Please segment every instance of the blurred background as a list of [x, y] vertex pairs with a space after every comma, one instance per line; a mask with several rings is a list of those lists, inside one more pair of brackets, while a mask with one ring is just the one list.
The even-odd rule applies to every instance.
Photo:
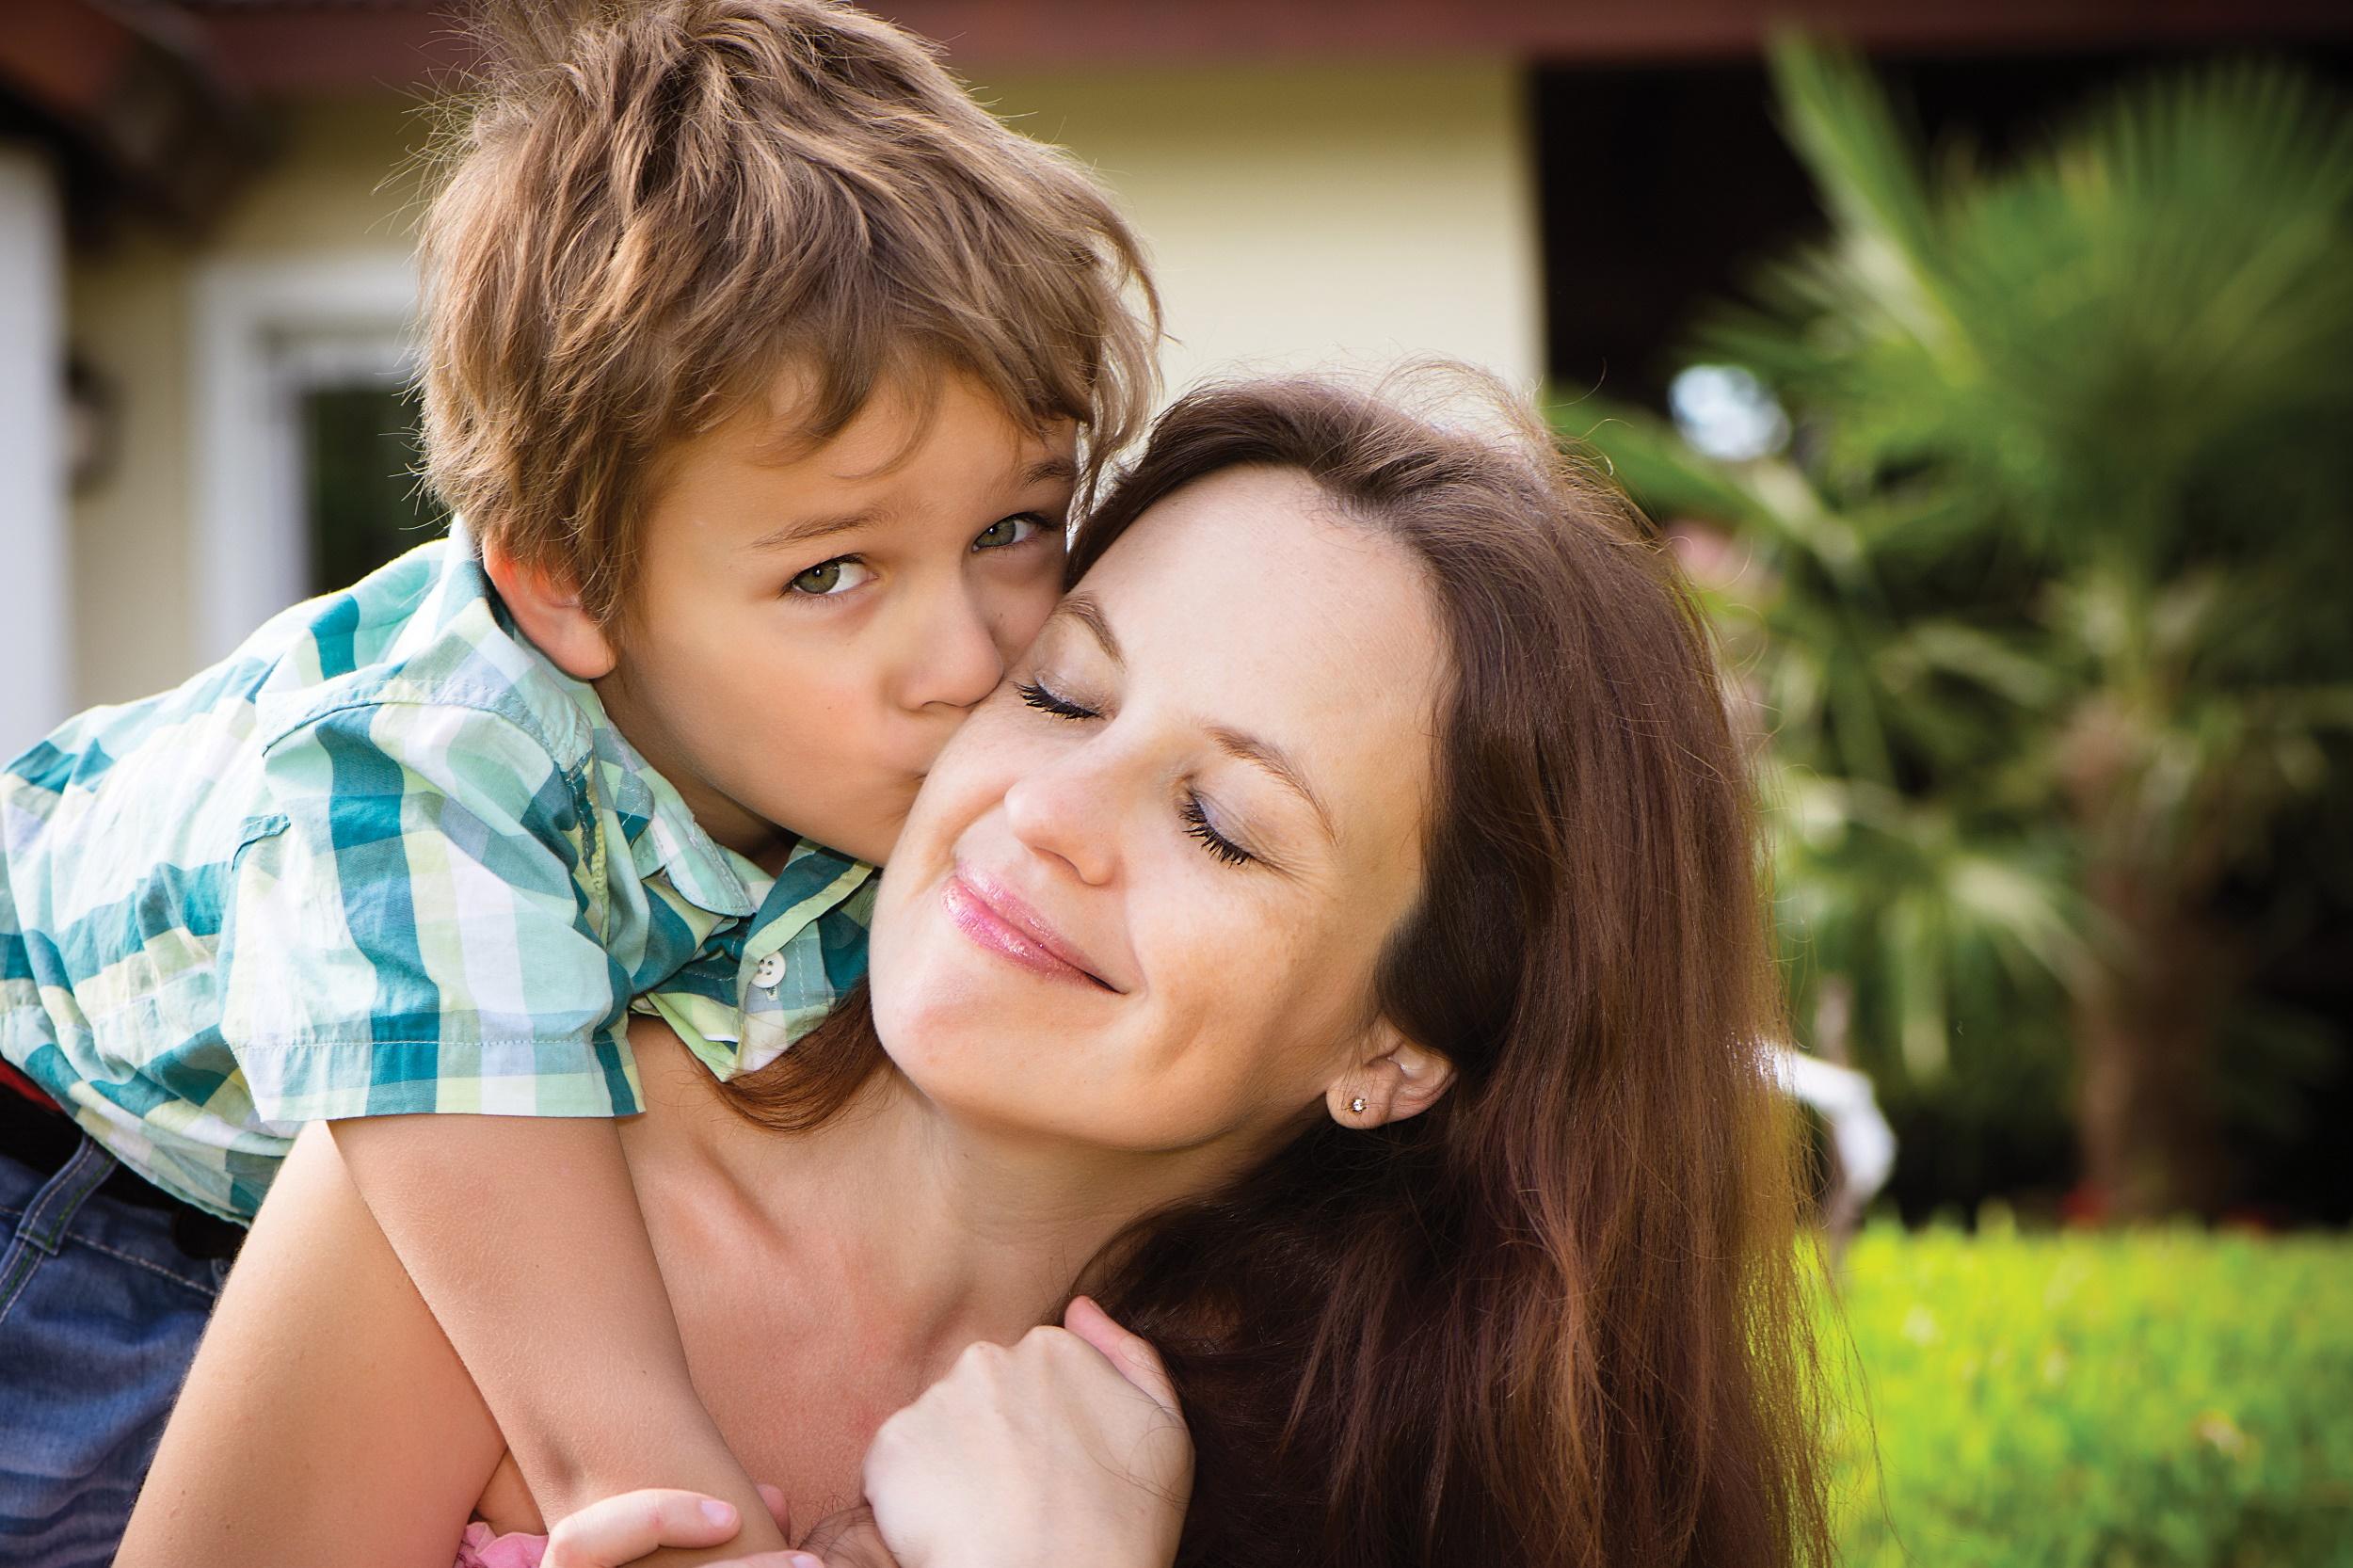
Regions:
[[[934, 38], [996, 111], [1096, 167], [1147, 238], [1169, 312], [1171, 387], [1215, 368], [1375, 364], [1416, 351], [1476, 360], [1529, 390], [1647, 504], [1708, 600], [1766, 780], [1797, 1087], [1838, 1115], [1821, 1127], [1846, 1545], [1850, 1561], [2080, 1565], [2353, 1563], [2353, 6], [2290, 0], [881, 0], [873, 8]], [[414, 485], [409, 363], [423, 106], [469, 56], [445, 8], [399, 0], [0, 0], [0, 747], [13, 752], [70, 712], [173, 684], [288, 602], [347, 583], [438, 524]]]

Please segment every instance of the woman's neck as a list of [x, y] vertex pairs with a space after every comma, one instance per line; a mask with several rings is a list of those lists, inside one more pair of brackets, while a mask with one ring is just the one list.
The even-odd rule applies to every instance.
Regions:
[[663, 1162], [733, 1212], [721, 1224], [756, 1224], [792, 1276], [776, 1283], [811, 1309], [800, 1316], [810, 1332], [833, 1339], [841, 1363], [889, 1368], [919, 1389], [944, 1373], [961, 1349], [978, 1338], [1010, 1343], [1036, 1323], [1051, 1321], [1102, 1247], [1138, 1216], [1216, 1183], [1231, 1166], [1227, 1150], [1141, 1155], [1087, 1148], [960, 1121], [925, 1098], [893, 1067], [878, 1070], [840, 1113], [808, 1134], [783, 1135], [744, 1121], [728, 1109], [704, 1068], [680, 1047], [665, 1060], [639, 1061], [650, 1103], [669, 1120]]

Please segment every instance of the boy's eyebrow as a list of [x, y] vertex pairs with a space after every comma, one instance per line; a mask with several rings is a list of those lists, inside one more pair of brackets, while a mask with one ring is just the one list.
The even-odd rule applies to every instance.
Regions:
[[1030, 465], [1021, 474], [1018, 483], [1023, 488], [1050, 480], [1075, 482], [1078, 473], [1075, 462], [1069, 457], [1057, 455], [1048, 456]]
[[881, 520], [890, 514], [884, 508], [871, 507], [848, 513], [822, 515], [794, 520], [771, 530], [749, 542], [744, 548], [752, 552], [763, 552], [805, 544], [817, 539], [864, 527]]
[[[1289, 755], [1272, 742], [1228, 727], [1212, 725], [1206, 731], [1225, 755], [1255, 765], [1299, 796], [1309, 808], [1327, 840], [1337, 845], [1337, 837], [1334, 820], [1327, 807]], [[1081, 590], [1065, 596], [1049, 619], [1066, 616], [1085, 627], [1113, 664], [1125, 668], [1124, 653], [1100, 604]]]
[[[806, 544], [813, 540], [861, 528], [883, 520], [892, 514], [885, 507], [870, 507], [852, 512], [798, 519], [776, 527], [750, 541], [744, 548], [755, 552]], [[1076, 482], [1077, 465], [1067, 456], [1050, 456], [1029, 465], [1016, 477], [1016, 488], [1024, 489], [1048, 481]]]

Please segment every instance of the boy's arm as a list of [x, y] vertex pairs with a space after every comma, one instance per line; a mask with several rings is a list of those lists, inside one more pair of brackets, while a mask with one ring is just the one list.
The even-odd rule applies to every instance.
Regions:
[[784, 1547], [785, 1540], [691, 1385], [683, 1349], [612, 1122], [600, 1119], [412, 1115], [345, 1120], [329, 1124], [352, 1180], [487, 1402], [549, 1524], [605, 1496], [644, 1487], [672, 1487], [722, 1497], [737, 1506], [744, 1529], [722, 1548], [655, 1553], [646, 1563], [695, 1563]]
[[[637, 1111], [635, 1074], [619, 1023], [632, 978], [612, 949], [633, 938], [614, 927], [609, 876], [631, 876], [629, 845], [600, 832], [592, 775], [568, 772], [535, 732], [497, 712], [430, 702], [368, 701], [331, 710], [270, 741], [263, 763], [278, 816], [256, 820], [239, 861], [222, 962], [228, 978], [221, 1029], [235, 1049], [259, 1118], [278, 1124], [332, 1122], [367, 1207], [471, 1372], [551, 1519], [594, 1496], [669, 1482], [726, 1496], [762, 1542], [774, 1526], [696, 1400], [610, 1117]], [[344, 1121], [395, 1117], [380, 1128]]]

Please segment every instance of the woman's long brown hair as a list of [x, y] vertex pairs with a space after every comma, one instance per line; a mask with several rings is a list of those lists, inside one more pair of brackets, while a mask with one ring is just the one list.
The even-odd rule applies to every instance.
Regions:
[[[1814, 1358], [1797, 1224], [1797, 1142], [1761, 1051], [1778, 1015], [1746, 758], [1726, 715], [1708, 633], [1664, 551], [1623, 496], [1564, 461], [1526, 411], [1498, 397], [1509, 430], [1465, 431], [1420, 416], [1391, 398], [1305, 377], [1209, 388], [1176, 403], [1073, 546], [1073, 581], [1155, 502], [1218, 471], [1263, 465], [1305, 472], [1346, 517], [1400, 543], [1423, 564], [1452, 663], [1451, 693], [1440, 715], [1425, 888], [1382, 959], [1377, 1000], [1389, 1020], [1456, 1064], [1454, 1089], [1423, 1115], [1366, 1132], [1322, 1120], [1225, 1191], [1146, 1218], [1107, 1251], [1102, 1304], [1163, 1351], [1196, 1446], [1196, 1483], [1178, 1561], [1206, 1568], [1271, 1564], [1762, 1568], [1831, 1559], [1814, 1413]], [[806, 1127], [832, 1112], [882, 1060], [861, 1006], [733, 1089], [740, 1108], [775, 1127]]]

